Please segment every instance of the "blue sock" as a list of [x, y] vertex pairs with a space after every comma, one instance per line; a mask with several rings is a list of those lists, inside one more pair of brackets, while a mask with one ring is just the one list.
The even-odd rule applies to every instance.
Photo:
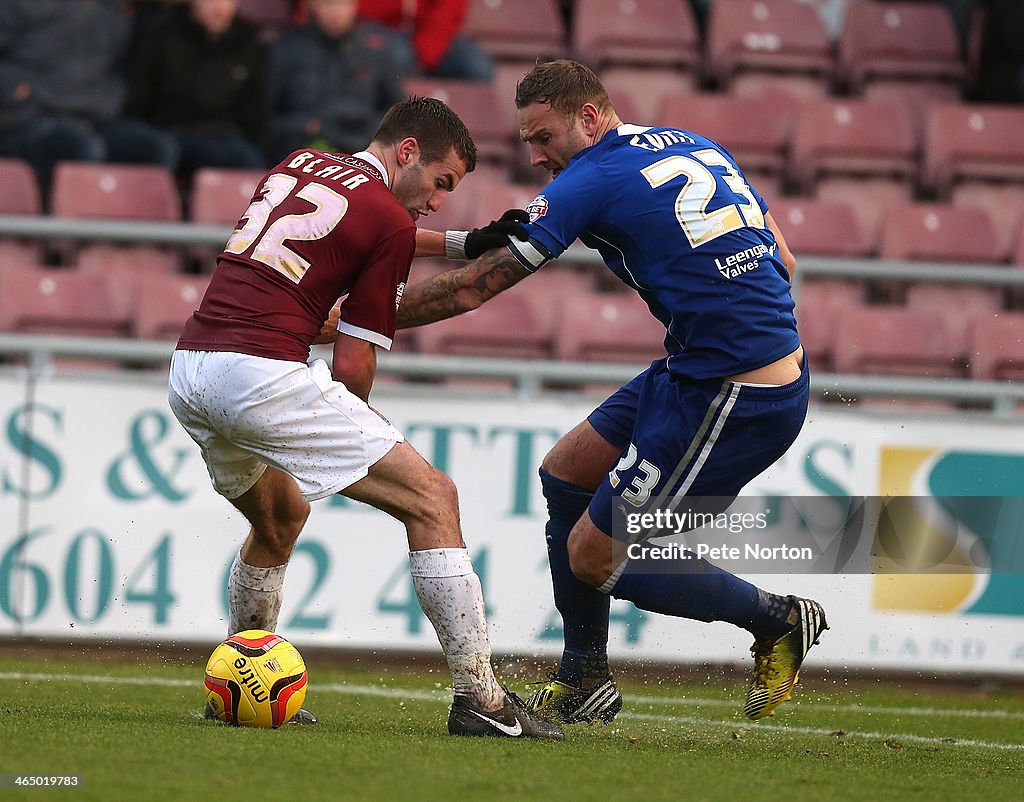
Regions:
[[631, 559], [609, 593], [616, 598], [627, 599], [643, 610], [708, 622], [722, 620], [748, 630], [758, 636], [775, 634], [771, 627], [773, 602], [779, 598], [765, 593], [750, 583], [701, 559], [691, 552], [685, 552], [692, 555], [690, 560], [653, 560], [649, 558]]
[[545, 531], [555, 604], [563, 620], [564, 648], [556, 679], [571, 685], [580, 685], [585, 678], [603, 678], [608, 675], [607, 649], [610, 597], [578, 579], [570, 568], [567, 547], [569, 533], [589, 505], [593, 492], [560, 479], [541, 469], [540, 474], [543, 492], [547, 502], [549, 517]]

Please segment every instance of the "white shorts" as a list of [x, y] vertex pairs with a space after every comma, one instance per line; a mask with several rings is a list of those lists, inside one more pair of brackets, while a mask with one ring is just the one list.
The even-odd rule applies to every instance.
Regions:
[[172, 357], [169, 380], [169, 404], [178, 420], [200, 447], [215, 489], [230, 500], [250, 490], [269, 464], [293, 476], [305, 500], [310, 501], [332, 495], [366, 476], [370, 467], [404, 439], [402, 433], [331, 376], [330, 369], [322, 359], [306, 364], [227, 352], [177, 350]]

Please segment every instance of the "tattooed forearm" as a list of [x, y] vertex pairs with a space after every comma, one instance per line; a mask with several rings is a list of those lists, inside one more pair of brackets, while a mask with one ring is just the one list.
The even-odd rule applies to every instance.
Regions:
[[483, 268], [477, 275], [473, 282], [473, 289], [480, 294], [481, 303], [513, 285], [529, 274], [517, 260], [504, 247], [484, 254], [474, 264]]
[[423, 325], [458, 315], [476, 308], [486, 301], [524, 278], [528, 273], [506, 248], [488, 252], [470, 264], [432, 277], [405, 291], [397, 315], [397, 328], [408, 328]]
[[459, 308], [457, 293], [462, 285], [463, 275], [468, 268], [462, 267], [429, 278], [404, 292], [397, 313], [396, 324], [398, 328], [409, 328], [452, 317], [466, 310]]

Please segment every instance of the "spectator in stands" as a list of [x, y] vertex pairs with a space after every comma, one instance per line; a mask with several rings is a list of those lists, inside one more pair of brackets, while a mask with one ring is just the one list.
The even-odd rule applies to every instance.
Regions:
[[356, 20], [357, 0], [309, 0], [310, 23], [285, 31], [272, 47], [270, 73], [270, 145], [274, 162], [295, 150], [306, 147], [349, 153], [357, 151], [370, 139], [387, 109], [404, 97], [397, 69], [384, 39]]
[[359, 15], [361, 19], [374, 23], [388, 40], [403, 75], [427, 75], [432, 77], [490, 81], [493, 76], [493, 63], [488, 54], [471, 39], [460, 34], [467, 12], [469, 0], [359, 0]]
[[264, 167], [261, 136], [265, 125], [266, 89], [265, 51], [257, 28], [237, 15], [238, 0], [191, 0], [186, 4], [171, 6], [141, 33], [131, 75], [125, 114], [158, 127], [172, 136], [179, 151], [178, 170], [188, 174], [201, 167], [228, 167], [254, 169]]
[[984, 12], [978, 83], [978, 99], [983, 101], [1020, 103], [1024, 101], [1024, 5], [1021, 0], [978, 0]]
[[132, 23], [124, 0], [6, 0], [0, 19], [0, 154], [26, 159], [46, 182], [56, 162], [64, 160], [157, 163], [173, 168], [176, 157], [175, 142], [150, 126], [120, 117], [125, 90], [124, 67]]

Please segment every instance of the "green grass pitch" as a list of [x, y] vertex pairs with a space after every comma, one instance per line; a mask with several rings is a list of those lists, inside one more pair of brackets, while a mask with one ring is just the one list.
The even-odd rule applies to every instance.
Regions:
[[287, 727], [277, 731], [236, 729], [200, 719], [202, 664], [105, 660], [37, 656], [25, 659], [0, 652], [0, 773], [8, 784], [13, 774], [81, 775], [81, 788], [53, 790], [6, 788], [0, 798], [195, 800], [223, 799], [440, 800], [703, 800], [886, 800], [982, 800], [994, 802], [1024, 799], [1024, 693], [1019, 689], [946, 693], [927, 685], [846, 688], [840, 679], [813, 681], [766, 723], [747, 722], [740, 712], [743, 688], [733, 681], [625, 683], [625, 712], [610, 726], [572, 727], [564, 744], [452, 738], [446, 734], [447, 675], [426, 670], [416, 673], [310, 662], [311, 684], [307, 704], [322, 720], [318, 727]]

